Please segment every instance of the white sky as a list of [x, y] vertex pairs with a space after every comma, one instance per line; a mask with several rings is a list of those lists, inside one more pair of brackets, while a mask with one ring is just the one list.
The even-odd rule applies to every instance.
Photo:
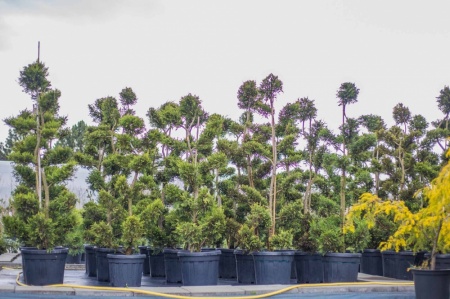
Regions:
[[[80, 120], [90, 122], [87, 105], [102, 97], [115, 96], [125, 87], [132, 87], [139, 99], [136, 108], [139, 116], [144, 117], [149, 107], [158, 107], [168, 100], [177, 101], [189, 92], [198, 95], [208, 113], [219, 113], [237, 120], [241, 112], [237, 108], [236, 92], [245, 80], [254, 80], [258, 83], [271, 72], [283, 81], [285, 92], [278, 97], [278, 108], [303, 96], [315, 100], [319, 117], [327, 122], [332, 130], [338, 128], [341, 111], [337, 104], [336, 92], [342, 82], [354, 82], [360, 90], [358, 103], [349, 106], [347, 115], [356, 117], [365, 114], [379, 114], [392, 125], [392, 108], [401, 101], [415, 114], [422, 114], [429, 122], [442, 116], [436, 105], [436, 98], [443, 87], [450, 84], [450, 1], [382, 0], [291, 1], [237, 0], [217, 1], [167, 0], [163, 1], [133, 0], [0, 0], [0, 119], [15, 115], [21, 110], [33, 106], [30, 97], [22, 92], [17, 80], [20, 69], [37, 59], [37, 42], [41, 41], [41, 59], [49, 68], [52, 86], [61, 90], [61, 114], [69, 116], [69, 126]], [[7, 137], [8, 128], [2, 121], [0, 125], [0, 142]]]

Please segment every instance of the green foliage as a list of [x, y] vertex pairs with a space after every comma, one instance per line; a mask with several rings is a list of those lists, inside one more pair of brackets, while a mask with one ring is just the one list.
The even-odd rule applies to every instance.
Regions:
[[225, 216], [222, 208], [218, 207], [212, 196], [209, 194], [207, 189], [204, 188], [200, 190], [198, 198], [187, 196], [176, 208], [176, 214], [180, 217], [175, 231], [180, 238], [180, 242], [184, 243], [185, 248], [192, 251], [200, 251], [202, 247], [209, 246], [213, 246], [222, 241], [226, 223]]
[[278, 230], [275, 234], [271, 236], [269, 240], [270, 248], [274, 250], [290, 249], [292, 248], [293, 240], [293, 233], [287, 230]]
[[164, 218], [168, 213], [168, 209], [164, 205], [160, 198], [153, 201], [147, 204], [139, 215], [141, 220], [143, 221], [143, 226], [145, 227], [145, 231], [144, 235], [148, 240], [151, 245], [155, 248], [161, 248], [168, 247], [168, 231], [166, 231], [167, 226], [164, 226]]
[[2, 220], [3, 222], [4, 228], [4, 232], [8, 237], [15, 238], [22, 241], [26, 246], [31, 246], [35, 244], [32, 244], [29, 236], [30, 232], [25, 222], [19, 217], [15, 215], [12, 216], [3, 216]]
[[46, 67], [44, 63], [38, 61], [24, 67], [22, 71], [20, 71], [19, 84], [23, 89], [23, 91], [31, 95], [31, 97], [34, 101], [38, 96], [41, 92], [47, 91], [51, 86], [51, 82], [47, 79], [48, 73], [48, 67]]
[[88, 241], [100, 248], [117, 248], [116, 240], [117, 241], [114, 237], [112, 227], [106, 223], [102, 221], [93, 224], [90, 229], [86, 233]]
[[342, 252], [342, 248], [344, 247], [344, 239], [342, 231], [340, 224], [340, 220], [339, 216], [335, 215], [327, 218], [313, 218], [313, 221], [311, 223], [310, 232], [311, 238], [317, 240], [318, 247], [318, 251], [323, 253], [330, 252]]
[[30, 218], [28, 226], [29, 226], [29, 232], [30, 244], [36, 244], [37, 249], [44, 249], [51, 250], [55, 245], [55, 241], [57, 237], [55, 232], [57, 228], [51, 219], [47, 218], [42, 212], [40, 212]]
[[142, 238], [144, 231], [143, 222], [136, 216], [128, 216], [122, 224], [122, 241], [125, 248], [125, 254], [129, 255], [129, 254], [133, 253], [134, 248], [138, 248], [137, 247]]
[[256, 235], [254, 233], [254, 229], [249, 227], [247, 224], [243, 224], [239, 230], [238, 233], [237, 239], [238, 247], [246, 252], [249, 252], [258, 251], [262, 249], [264, 245], [260, 238]]

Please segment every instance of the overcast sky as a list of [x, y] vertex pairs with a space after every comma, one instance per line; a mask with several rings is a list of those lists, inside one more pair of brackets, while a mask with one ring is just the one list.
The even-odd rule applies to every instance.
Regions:
[[[334, 131], [338, 128], [341, 111], [337, 103], [336, 92], [342, 82], [354, 82], [360, 90], [358, 103], [349, 106], [347, 115], [356, 117], [365, 114], [379, 114], [392, 125], [392, 108], [400, 102], [409, 107], [413, 114], [422, 114], [429, 122], [442, 116], [435, 101], [442, 87], [450, 84], [450, 1], [383, 0], [299, 1], [228, 0], [224, 1], [150, 0], [0, 0], [0, 119], [15, 115], [21, 110], [32, 107], [31, 99], [23, 92], [17, 82], [20, 69], [37, 59], [37, 43], [41, 42], [41, 59], [49, 68], [51, 84], [61, 91], [61, 114], [69, 116], [69, 126], [81, 120], [90, 123], [87, 105], [104, 96], [116, 96], [125, 87], [132, 87], [138, 97], [137, 114], [144, 117], [149, 107], [158, 107], [166, 101], [177, 101], [183, 96], [191, 93], [199, 96], [207, 112], [223, 114], [237, 120], [239, 115], [236, 94], [239, 87], [245, 80], [255, 80], [258, 84], [270, 73], [277, 75], [284, 83], [284, 93], [277, 98], [277, 109], [304, 96], [315, 101], [319, 118], [325, 120]], [[0, 125], [0, 142], [7, 137], [8, 128], [2, 121]]]

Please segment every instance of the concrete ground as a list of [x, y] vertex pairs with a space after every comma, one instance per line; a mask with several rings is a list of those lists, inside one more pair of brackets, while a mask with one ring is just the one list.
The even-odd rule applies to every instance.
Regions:
[[[179, 284], [168, 284], [161, 278], [142, 277], [142, 287], [123, 289], [109, 287], [109, 282], [98, 282], [96, 278], [88, 277], [85, 273], [84, 265], [67, 265], [66, 268], [63, 287], [46, 286], [42, 287], [30, 286], [21, 286], [17, 284], [16, 279], [23, 284], [23, 278], [21, 274], [21, 262], [20, 255], [14, 254], [2, 254], [0, 258], [0, 297], [4, 294], [30, 294], [74, 296], [105, 296], [109, 297], [118, 296], [124, 297], [157, 295], [160, 293], [173, 295], [207, 297], [218, 296], [244, 296], [264, 294], [284, 290], [283, 294], [318, 294], [369, 293], [391, 293], [395, 294], [414, 293], [414, 287], [411, 281], [402, 281], [378, 276], [374, 276], [360, 273], [358, 277], [358, 283], [346, 284], [322, 284], [318, 285], [298, 284], [293, 279], [290, 285], [242, 285], [233, 280], [220, 279], [217, 286], [183, 286]], [[99, 289], [88, 289], [93, 286]]]

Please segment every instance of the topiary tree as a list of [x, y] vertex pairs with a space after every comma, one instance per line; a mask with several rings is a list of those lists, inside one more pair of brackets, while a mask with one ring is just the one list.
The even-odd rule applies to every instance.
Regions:
[[76, 163], [73, 158], [73, 153], [70, 148], [62, 146], [54, 146], [65, 130], [67, 117], [59, 115], [59, 99], [62, 93], [56, 89], [50, 89], [51, 85], [48, 79], [48, 68], [42, 63], [38, 61], [27, 66], [20, 72], [19, 83], [25, 92], [29, 93], [34, 104], [33, 112], [27, 109], [23, 110], [16, 116], [5, 119], [5, 123], [11, 128], [18, 137], [8, 158], [14, 163], [14, 175], [19, 184], [14, 191], [11, 205], [14, 211], [13, 215], [4, 217], [5, 230], [9, 236], [18, 238], [23, 245], [50, 250], [56, 245], [65, 245], [66, 235], [76, 228], [77, 220], [73, 213], [77, 200], [76, 196], [66, 188], [65, 183], [72, 178], [75, 170]]

